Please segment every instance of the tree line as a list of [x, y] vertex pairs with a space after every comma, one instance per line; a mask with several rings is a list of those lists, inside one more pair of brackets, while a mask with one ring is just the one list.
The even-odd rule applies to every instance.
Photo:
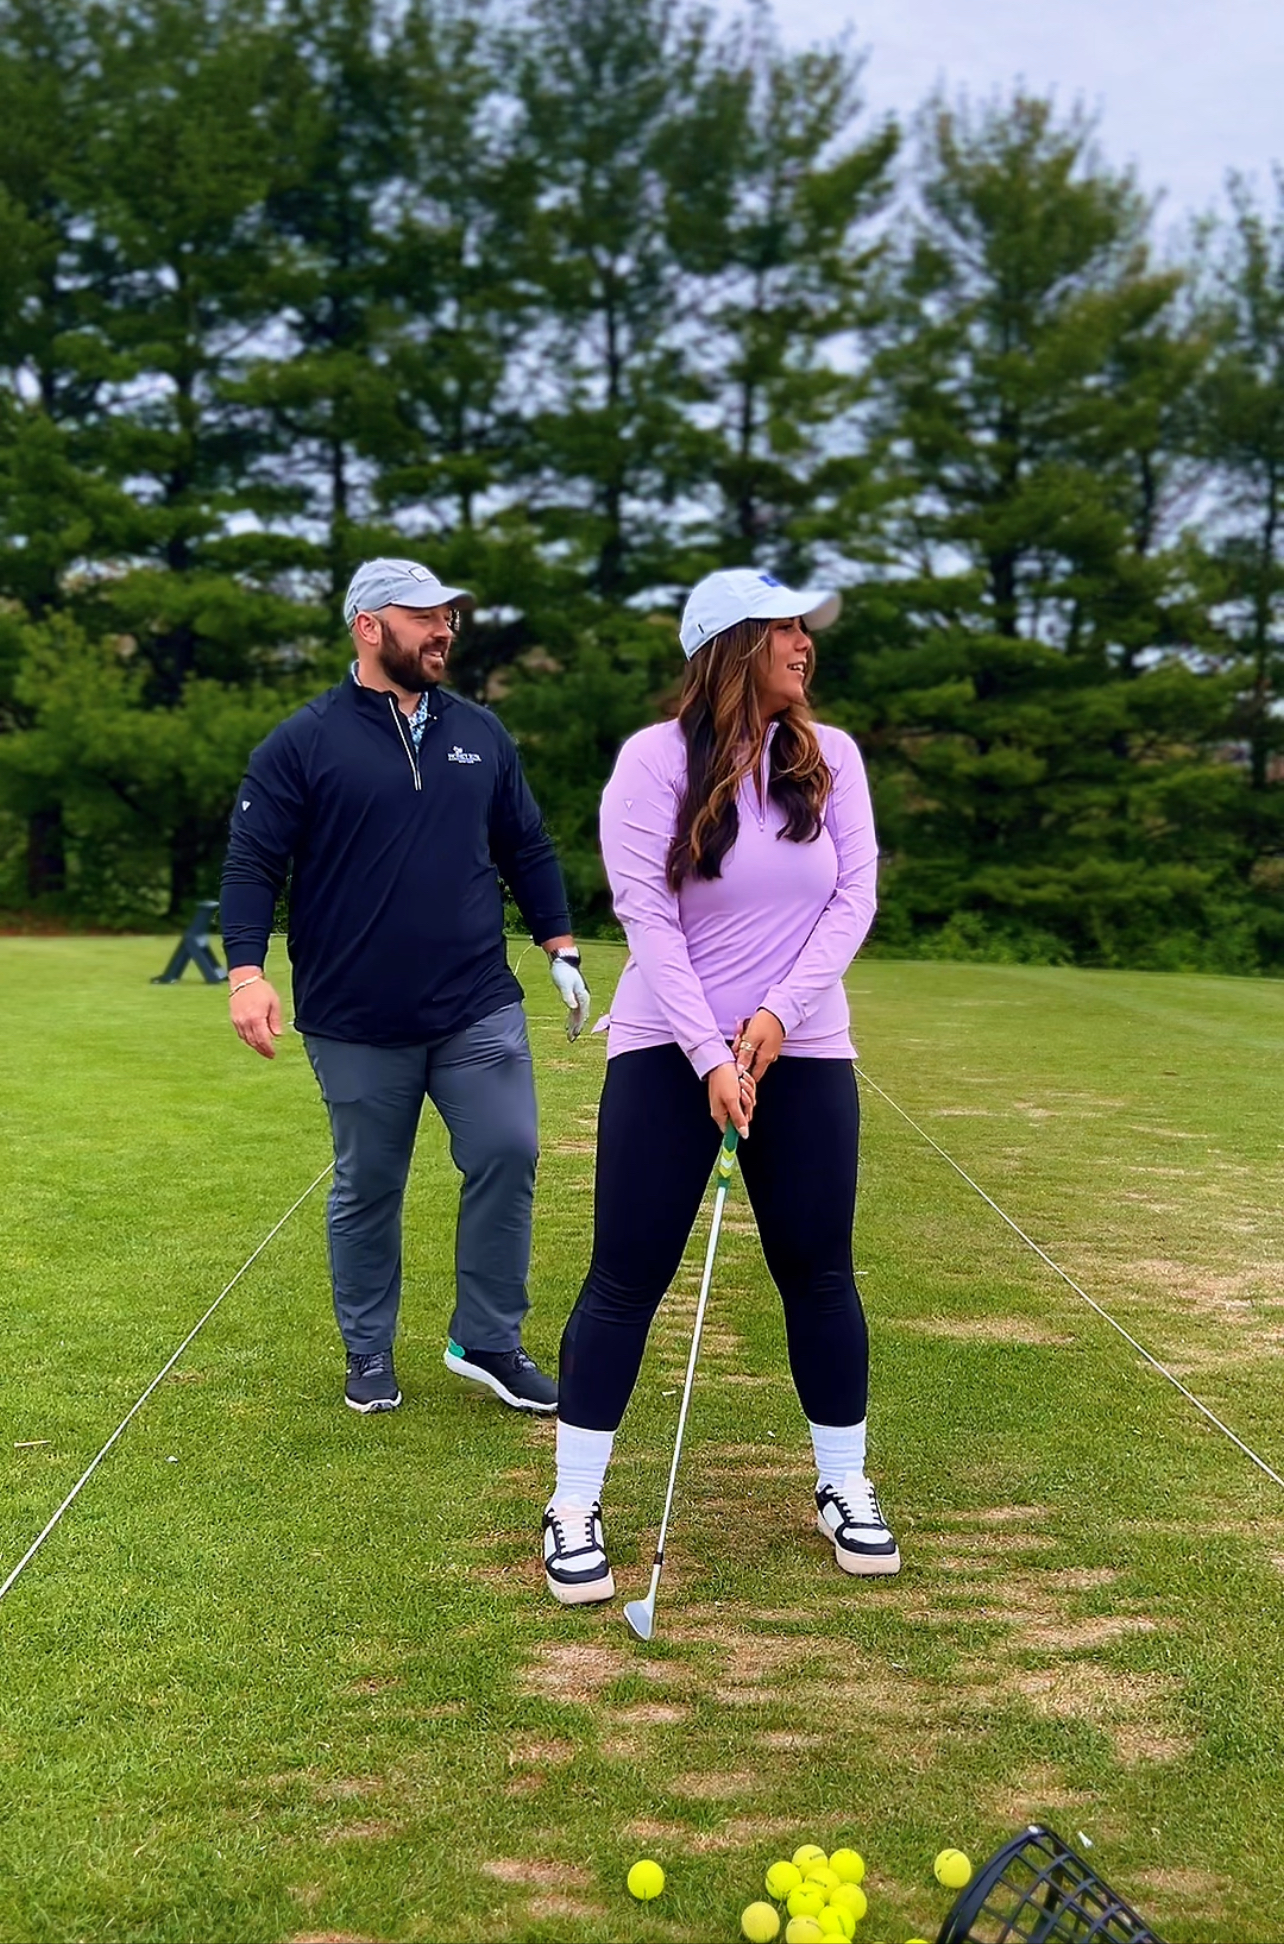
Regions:
[[1226, 209], [1165, 248], [1143, 187], [1099, 153], [1090, 119], [1021, 90], [981, 103], [934, 98], [907, 131], [862, 109], [860, 53], [847, 43], [789, 51], [760, 5], [730, 20], [687, 0], [14, 0], [0, 6], [0, 906], [125, 925], [179, 916], [216, 886], [229, 806], [246, 754], [277, 720], [346, 665], [338, 601], [354, 563], [376, 551], [416, 553], [479, 598], [455, 654], [457, 686], [496, 708], [514, 732], [563, 858], [580, 927], [610, 923], [595, 837], [596, 801], [620, 740], [661, 708], [681, 665], [672, 621], [685, 587], [711, 567], [746, 563], [847, 590], [843, 621], [819, 643], [818, 710], [859, 737], [872, 775], [884, 853], [878, 945], [895, 952], [1244, 973], [1284, 966], [1284, 563], [1284, 186], [1230, 185]]

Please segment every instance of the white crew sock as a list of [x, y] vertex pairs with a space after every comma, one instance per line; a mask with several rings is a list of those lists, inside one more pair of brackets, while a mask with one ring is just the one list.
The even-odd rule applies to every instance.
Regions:
[[853, 1425], [838, 1427], [809, 1423], [818, 1474], [818, 1488], [828, 1486], [839, 1489], [848, 1475], [864, 1475], [866, 1461], [867, 1419]]
[[604, 1481], [616, 1433], [580, 1428], [559, 1419], [556, 1434], [556, 1483], [550, 1503], [559, 1507], [573, 1506], [587, 1510], [600, 1501]]

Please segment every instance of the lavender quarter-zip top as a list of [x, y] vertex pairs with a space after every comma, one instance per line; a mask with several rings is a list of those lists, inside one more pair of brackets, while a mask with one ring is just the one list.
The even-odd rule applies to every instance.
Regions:
[[686, 745], [676, 721], [646, 728], [624, 744], [601, 802], [601, 844], [616, 911], [631, 950], [609, 1012], [608, 1056], [677, 1042], [700, 1077], [729, 1058], [728, 1045], [740, 1022], [765, 1006], [785, 1027], [784, 1057], [854, 1058], [843, 976], [868, 932], [876, 909], [877, 848], [867, 781], [860, 753], [849, 735], [823, 724], [815, 728], [834, 781], [818, 839], [800, 843], [781, 837], [786, 814], [746, 777], [738, 796], [739, 830], [718, 879], [688, 878], [676, 894], [666, 884], [666, 863], [686, 778]]

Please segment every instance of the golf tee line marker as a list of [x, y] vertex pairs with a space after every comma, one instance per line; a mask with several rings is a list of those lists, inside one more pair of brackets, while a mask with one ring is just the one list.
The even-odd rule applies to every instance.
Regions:
[[55, 1529], [80, 1492], [150, 1396], [235, 1286], [288, 1221], [333, 1169], [331, 1162], [287, 1210], [242, 1265], [141, 1394], [85, 1470], [23, 1556], [0, 1585], [0, 1600], [3, 1599]]
[[1113, 1329], [1152, 1367], [1274, 1483], [1284, 1489], [1284, 1478], [1214, 1413], [1098, 1302], [1090, 1295], [1024, 1231], [933, 1137], [918, 1125], [906, 1111], [857, 1064], [855, 1069], [861, 1080], [877, 1094], [975, 1191], [1015, 1234], [1105, 1322]]

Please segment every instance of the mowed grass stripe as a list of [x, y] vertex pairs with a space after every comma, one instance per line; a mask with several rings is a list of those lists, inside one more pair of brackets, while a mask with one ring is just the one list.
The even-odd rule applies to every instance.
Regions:
[[[427, 1116], [408, 1209], [402, 1412], [382, 1423], [346, 1414], [326, 1286], [321, 1190], [210, 1322], [1, 1609], [6, 1697], [0, 1744], [8, 1875], [0, 1880], [0, 1937], [176, 1938], [729, 1938], [769, 1856], [802, 1840], [853, 1837], [872, 1860], [871, 1942], [933, 1931], [949, 1900], [930, 1882], [930, 1857], [947, 1840], [980, 1855], [1033, 1815], [1094, 1836], [1094, 1859], [1173, 1941], [1284, 1936], [1274, 1857], [1281, 1737], [1280, 1496], [1128, 1351], [881, 1102], [867, 1099], [857, 1256], [874, 1339], [874, 1454], [907, 1562], [893, 1586], [860, 1588], [840, 1578], [811, 1527], [806, 1432], [783, 1370], [783, 1331], [740, 1195], [719, 1261], [655, 1647], [635, 1646], [618, 1611], [568, 1616], [543, 1600], [535, 1537], [553, 1435], [462, 1391], [441, 1368], [455, 1193], [442, 1135]], [[1204, 1359], [1196, 1387], [1270, 1456], [1282, 1447], [1271, 1285], [1280, 1151], [1268, 1123], [1280, 990], [1248, 983], [866, 962], [852, 979], [868, 1071], [1150, 1346]], [[273, 1070], [230, 1040], [218, 992], [147, 987], [155, 941], [5, 941], [4, 1126], [14, 1164], [2, 1232], [16, 1354], [5, 1361], [3, 1423], [45, 1449], [2, 1453], [4, 1561], [15, 1557], [185, 1330], [326, 1158], [325, 1130], [301, 1046], [288, 1039]], [[565, 1046], [558, 1003], [537, 963], [530, 984], [544, 1136], [530, 1344], [549, 1359], [588, 1258], [594, 1109], [604, 1045]], [[658, 1325], [612, 1481], [609, 1527], [625, 1598], [645, 1588], [704, 1237], [698, 1235]], [[645, 1911], [623, 1895], [623, 1870], [644, 1850], [666, 1862], [671, 1889]], [[604, 1002], [621, 955], [589, 951], [595, 994]], [[1233, 1033], [1189, 1026], [1223, 993]], [[1185, 1282], [1137, 1265], [1178, 1262]]]

